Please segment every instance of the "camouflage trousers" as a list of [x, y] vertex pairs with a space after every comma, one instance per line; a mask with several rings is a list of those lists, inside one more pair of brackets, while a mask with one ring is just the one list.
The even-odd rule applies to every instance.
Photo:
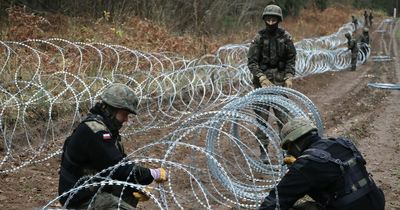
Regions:
[[[285, 124], [287, 122], [287, 118], [286, 114], [274, 108], [272, 108], [272, 110], [274, 113], [274, 114], [278, 120], [277, 123], [278, 127], [278, 131], [279, 133], [282, 128], [284, 123]], [[255, 113], [265, 121], [267, 122], [269, 117], [270, 111], [269, 113], [270, 107], [271, 106], [260, 106], [261, 110], [254, 110]], [[257, 128], [257, 129], [255, 133], [256, 137], [260, 140], [264, 147], [267, 148], [269, 144], [268, 138], [260, 128]], [[266, 124], [259, 119], [256, 120], [261, 124], [266, 127]]]
[[315, 202], [311, 201], [306, 201], [308, 202], [304, 202], [296, 205], [289, 209], [290, 210], [325, 210], [326, 208]]
[[[115, 210], [119, 209], [124, 210], [133, 210], [137, 209], [135, 208], [124, 201], [119, 199], [119, 197], [118, 197], [106, 192], [100, 192], [95, 198], [93, 202], [89, 201], [81, 205], [78, 209], [102, 210]], [[90, 209], [89, 207], [90, 204]]]
[[357, 53], [352, 53], [351, 58], [351, 70], [354, 71], [356, 70], [357, 58]]

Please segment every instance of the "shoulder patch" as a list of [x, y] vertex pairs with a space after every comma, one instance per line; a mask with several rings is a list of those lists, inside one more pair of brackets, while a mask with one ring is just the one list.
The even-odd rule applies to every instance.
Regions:
[[97, 121], [88, 121], [84, 123], [95, 133], [99, 132], [100, 131], [108, 131], [107, 127], [103, 124]]

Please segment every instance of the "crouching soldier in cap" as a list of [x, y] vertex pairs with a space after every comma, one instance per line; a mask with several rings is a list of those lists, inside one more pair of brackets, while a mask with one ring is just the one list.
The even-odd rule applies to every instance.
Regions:
[[70, 190], [79, 186], [85, 182], [87, 178], [95, 174], [101, 177], [138, 184], [147, 185], [154, 181], [159, 182], [163, 182], [167, 181], [167, 176], [166, 172], [163, 168], [151, 169], [133, 164], [125, 164], [112, 171], [104, 170], [119, 163], [126, 157], [121, 141], [119, 130], [128, 119], [129, 114], [137, 114], [138, 99], [134, 93], [128, 86], [121, 84], [113, 84], [104, 90], [101, 96], [102, 101], [95, 104], [86, 118], [77, 127], [64, 143], [60, 170], [59, 187], [60, 203], [68, 208], [87, 209], [90, 205], [90, 209], [135, 209], [139, 199], [133, 195], [139, 195], [138, 190], [130, 187], [116, 186], [107, 186], [102, 188], [96, 187], [83, 188], [77, 191], [67, 192]]
[[[278, 184], [276, 190], [274, 188], [265, 199], [258, 210], [273, 210], [278, 209], [285, 210], [292, 209], [361, 210], [384, 210], [385, 202], [383, 191], [375, 185], [374, 181], [367, 171], [365, 165], [366, 163], [361, 154], [350, 140], [343, 138], [332, 138], [324, 139], [318, 135], [317, 129], [313, 123], [307, 119], [303, 118], [293, 118], [282, 128], [281, 135], [282, 142], [281, 147], [286, 150], [288, 155], [294, 156], [295, 160], [289, 167], [288, 171]], [[308, 195], [316, 201], [314, 202], [308, 202], [294, 206], [295, 202], [306, 195]]]

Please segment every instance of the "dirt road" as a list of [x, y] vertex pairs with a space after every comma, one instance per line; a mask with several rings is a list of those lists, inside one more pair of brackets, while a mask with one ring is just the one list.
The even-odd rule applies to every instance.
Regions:
[[400, 209], [400, 168], [397, 153], [400, 148], [400, 91], [396, 90], [387, 90], [370, 88], [366, 85], [370, 82], [399, 83], [400, 79], [400, 66], [399, 47], [395, 35], [398, 30], [398, 24], [393, 23], [386, 28], [387, 30], [383, 35], [379, 32], [372, 33], [372, 56], [381, 53], [395, 57], [394, 61], [388, 62], [377, 62], [369, 61], [365, 64], [357, 68], [355, 72], [347, 71], [310, 76], [299, 81], [296, 84], [297, 89], [306, 94], [318, 107], [323, 117], [326, 127], [326, 134], [329, 136], [349, 136], [355, 140], [367, 161], [367, 166], [379, 186], [384, 190], [386, 198], [386, 209]]

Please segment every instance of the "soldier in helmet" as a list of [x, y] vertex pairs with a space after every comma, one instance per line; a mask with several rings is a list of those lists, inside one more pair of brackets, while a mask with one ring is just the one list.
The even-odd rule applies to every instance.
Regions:
[[364, 27], [363, 32], [360, 37], [359, 40], [359, 41], [362, 45], [363, 43], [366, 44], [370, 44], [369, 31], [370, 30], [366, 27]]
[[348, 48], [351, 52], [351, 70], [354, 71], [356, 70], [357, 58], [358, 52], [359, 50], [357, 42], [354, 38], [353, 39], [350, 33], [346, 33], [345, 36], [347, 38], [348, 42], [347, 41]]
[[[297, 117], [290, 120], [281, 130], [281, 147], [290, 155], [294, 156], [296, 159], [289, 167], [288, 171], [277, 185], [276, 189], [272, 190], [262, 203], [258, 210], [273, 210], [278, 209], [278, 203], [281, 210], [294, 209], [316, 209], [349, 210], [384, 210], [385, 200], [382, 190], [375, 185], [374, 181], [368, 172], [365, 166], [366, 162], [351, 140], [344, 138], [330, 138], [326, 139], [319, 136], [316, 127], [310, 120], [301, 117]], [[310, 196], [315, 202], [306, 202], [294, 206], [297, 200], [306, 195]]]
[[354, 25], [355, 29], [354, 30], [356, 31], [358, 27], [358, 22], [357, 18], [353, 15], [352, 16], [352, 22]]
[[368, 14], [366, 9], [364, 12], [364, 23], [367, 28], [368, 26]]
[[[60, 201], [61, 204], [68, 208], [86, 209], [90, 204], [92, 209], [117, 209], [119, 204], [119, 209], [134, 209], [138, 202], [137, 198], [133, 196], [138, 190], [129, 187], [115, 186], [104, 187], [99, 191], [99, 187], [84, 188], [76, 192], [67, 193], [70, 189], [77, 187], [87, 181], [86, 177], [96, 174], [99, 176], [127, 182], [148, 185], [154, 181], [159, 182], [167, 181], [166, 171], [162, 168], [152, 169], [133, 164], [127, 164], [118, 168], [112, 172], [103, 170], [115, 165], [121, 161], [126, 157], [121, 141], [119, 130], [128, 119], [129, 114], [137, 114], [138, 99], [134, 93], [128, 86], [121, 84], [113, 84], [105, 89], [101, 96], [101, 102], [99, 102], [91, 109], [87, 117], [83, 120], [66, 140], [63, 147], [63, 151], [60, 169], [59, 186]], [[104, 171], [99, 175], [100, 171]]]
[[[295, 73], [296, 50], [293, 43], [291, 35], [286, 31], [278, 26], [283, 19], [281, 7], [274, 5], [267, 5], [263, 11], [262, 18], [266, 25], [266, 28], [258, 32], [251, 44], [248, 53], [248, 67], [253, 76], [253, 84], [255, 88], [267, 87], [274, 85], [292, 88], [292, 79]], [[266, 149], [268, 145], [268, 140], [261, 129], [257, 129], [256, 134], [263, 144], [264, 148], [260, 146], [260, 158], [263, 162], [267, 163]], [[269, 106], [260, 108], [267, 111], [261, 112], [259, 109], [254, 111], [266, 121], [268, 121], [268, 114]], [[274, 110], [276, 117], [282, 122], [286, 122], [286, 117], [284, 113]], [[280, 128], [282, 124], [277, 123]]]
[[361, 52], [365, 55], [367, 54], [370, 42], [369, 33], [369, 29], [366, 27], [364, 27], [363, 32], [360, 36], [359, 39], [360, 47], [359, 47]]
[[371, 10], [370, 13], [368, 17], [369, 21], [370, 27], [372, 27], [373, 23], [372, 19], [373, 21], [373, 15]]

